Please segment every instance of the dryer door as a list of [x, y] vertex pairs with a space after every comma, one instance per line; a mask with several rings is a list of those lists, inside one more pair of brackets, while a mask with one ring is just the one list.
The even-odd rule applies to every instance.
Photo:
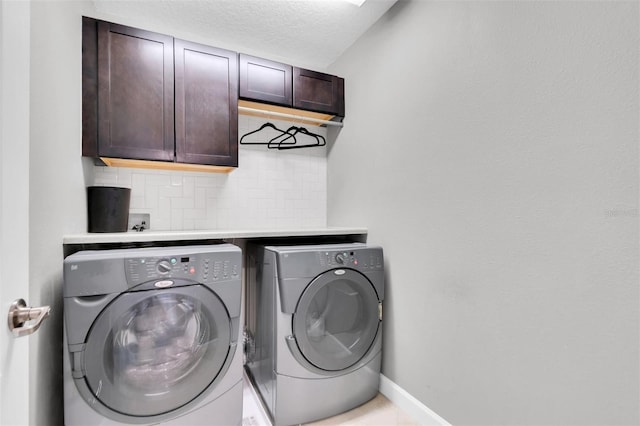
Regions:
[[85, 379], [94, 397], [111, 410], [125, 416], [144, 417], [159, 415], [176, 410], [192, 401], [207, 389], [221, 373], [230, 349], [231, 339], [231, 322], [225, 306], [215, 294], [202, 285], [195, 285], [168, 289], [124, 293], [114, 300], [97, 318], [89, 333], [84, 354]]
[[328, 371], [337, 371], [346, 369], [352, 366], [365, 356], [375, 340], [379, 327], [379, 300], [373, 284], [362, 274], [352, 269], [335, 269], [324, 273], [315, 278], [307, 287], [300, 298], [293, 316], [293, 331], [298, 348], [306, 360], [317, 368]]

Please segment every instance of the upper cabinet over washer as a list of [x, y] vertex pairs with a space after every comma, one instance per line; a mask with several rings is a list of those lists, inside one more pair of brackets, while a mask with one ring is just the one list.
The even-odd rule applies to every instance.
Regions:
[[133, 158], [152, 160], [173, 161], [174, 143], [174, 70], [173, 57], [174, 49], [172, 37], [102, 21], [97, 21], [97, 56], [97, 70], [98, 154], [104, 157]]
[[236, 53], [221, 49], [175, 39], [174, 45], [175, 69], [175, 108], [176, 158], [179, 163], [238, 166], [238, 121], [237, 116], [238, 88], [237, 77], [238, 73]]
[[106, 164], [145, 167], [193, 169], [219, 171], [227, 171], [238, 165], [237, 130], [237, 53], [180, 40], [169, 36], [83, 17], [83, 156], [99, 157]]

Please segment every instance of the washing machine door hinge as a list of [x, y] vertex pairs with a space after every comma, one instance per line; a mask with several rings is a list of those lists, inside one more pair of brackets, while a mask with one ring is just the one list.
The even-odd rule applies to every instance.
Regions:
[[383, 311], [382, 302], [379, 302], [378, 305], [378, 309], [379, 321], [382, 321], [383, 315]]
[[289, 335], [284, 338], [290, 350], [295, 356], [298, 352], [296, 339], [294, 335]]
[[84, 369], [84, 358], [85, 344], [79, 344], [75, 345], [69, 345], [69, 351], [71, 366], [71, 371], [73, 379], [78, 379], [83, 377], [86, 375]]

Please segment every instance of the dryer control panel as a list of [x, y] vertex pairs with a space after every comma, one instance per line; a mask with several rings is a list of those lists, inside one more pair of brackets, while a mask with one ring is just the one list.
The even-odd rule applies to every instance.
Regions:
[[[223, 253], [210, 254], [204, 253], [182, 253], [177, 255], [154, 256], [124, 259], [128, 285], [133, 286], [156, 279], [168, 281], [166, 286], [170, 286], [170, 278], [183, 279], [203, 283], [210, 283], [240, 278], [241, 266], [236, 256]], [[162, 287], [162, 281], [158, 281]]]
[[364, 270], [374, 270], [383, 268], [383, 259], [381, 251], [370, 249], [359, 249], [355, 250], [327, 250], [318, 253], [319, 262], [321, 266], [333, 268], [342, 267], [349, 267]]
[[341, 244], [308, 245], [296, 246], [265, 246], [266, 250], [276, 253], [278, 279], [314, 277], [330, 269], [336, 269], [347, 268], [356, 270], [364, 274], [384, 272], [384, 260], [382, 248], [377, 246], [368, 246], [362, 243], [345, 243]]

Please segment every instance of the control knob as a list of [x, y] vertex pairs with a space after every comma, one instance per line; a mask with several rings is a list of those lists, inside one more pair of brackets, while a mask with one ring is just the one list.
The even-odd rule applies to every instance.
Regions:
[[335, 255], [335, 259], [337, 263], [342, 264], [344, 264], [345, 260], [345, 254], [341, 253], [339, 253]]
[[167, 274], [172, 271], [172, 266], [169, 261], [165, 260], [162, 260], [158, 262], [156, 266], [156, 270], [161, 274]]

